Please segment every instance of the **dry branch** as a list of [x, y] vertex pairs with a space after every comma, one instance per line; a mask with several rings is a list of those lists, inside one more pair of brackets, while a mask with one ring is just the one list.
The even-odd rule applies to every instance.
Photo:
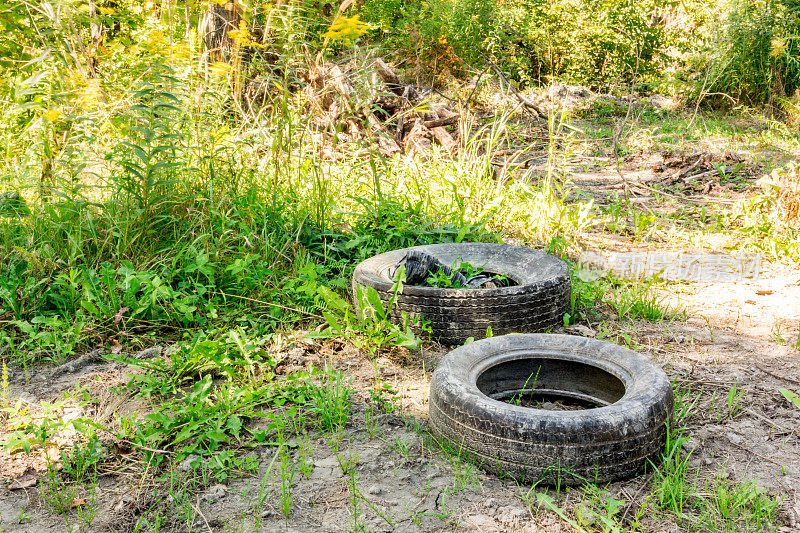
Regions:
[[377, 73], [390, 91], [399, 96], [403, 96], [406, 89], [406, 84], [402, 83], [400, 79], [396, 75], [386, 64], [383, 60], [377, 58], [374, 64]]
[[431, 129], [450, 125], [454, 125], [458, 123], [460, 117], [456, 114], [447, 117], [439, 118], [433, 120], [425, 121], [424, 124], [427, 127]]
[[439, 143], [448, 151], [452, 154], [456, 153], [458, 149], [458, 143], [444, 127], [440, 126], [431, 128], [429, 129]]
[[497, 75], [509, 88], [524, 107], [534, 112], [538, 118], [547, 118], [547, 114], [538, 106], [529, 100], [518, 91], [497, 66], [492, 62], [484, 57], [484, 61], [492, 68]]
[[384, 155], [390, 156], [402, 151], [401, 147], [394, 138], [385, 131], [381, 122], [373, 113], [369, 113], [367, 118], [372, 134], [377, 137], [380, 151]]
[[452, 111], [439, 102], [429, 102], [426, 111], [419, 105], [420, 93], [413, 85], [404, 83], [380, 58], [374, 61], [373, 86], [367, 90], [366, 100], [359, 101], [359, 93], [354, 88], [355, 82], [345, 67], [336, 66], [310, 65], [306, 78], [307, 84], [303, 91], [312, 123], [322, 135], [311, 136], [326, 159], [334, 156], [328, 146], [340, 143], [328, 143], [328, 134], [333, 134], [338, 140], [345, 136], [345, 142], [367, 135], [377, 143], [379, 152], [389, 157], [398, 153], [424, 153], [429, 151], [434, 140], [452, 154], [456, 154], [459, 144], [456, 135], [448, 131], [445, 126], [457, 125], [461, 119], [461, 115]]

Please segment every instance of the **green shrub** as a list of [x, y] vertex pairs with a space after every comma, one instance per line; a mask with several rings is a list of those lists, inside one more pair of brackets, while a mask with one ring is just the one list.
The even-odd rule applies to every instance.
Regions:
[[365, 18], [382, 29], [393, 48], [414, 61], [438, 72], [469, 66], [483, 68], [485, 55], [522, 83], [541, 82], [551, 76], [601, 89], [620, 81], [628, 82], [638, 75], [654, 73], [659, 61], [664, 40], [661, 25], [652, 23], [656, 2], [635, 2], [628, 0], [589, 0], [569, 1], [524, 0], [517, 2], [470, 0], [433, 0], [411, 6], [398, 0], [367, 0], [363, 9]]
[[727, 94], [739, 101], [753, 105], [773, 103], [775, 97], [783, 97], [793, 94], [800, 86], [800, 6], [795, 0], [734, 0], [726, 20], [720, 29], [715, 49], [719, 51], [711, 60], [707, 91]]

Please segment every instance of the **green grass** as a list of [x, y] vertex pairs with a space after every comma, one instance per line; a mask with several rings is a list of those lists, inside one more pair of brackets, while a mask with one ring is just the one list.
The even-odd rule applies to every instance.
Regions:
[[622, 283], [612, 285], [608, 302], [615, 315], [620, 319], [635, 319], [640, 318], [653, 321], [678, 318], [686, 319], [686, 312], [672, 307], [665, 303], [664, 298], [655, 293], [649, 284]]
[[311, 389], [311, 401], [316, 416], [323, 431], [337, 431], [343, 429], [350, 417], [350, 399], [353, 391], [340, 372], [327, 371], [320, 383]]
[[[652, 488], [654, 496], [653, 504], [656, 509], [666, 513], [679, 523], [693, 531], [738, 531], [753, 532], [767, 530], [774, 527], [775, 513], [780, 501], [770, 496], [752, 482], [732, 482], [725, 476], [725, 465], [719, 468], [711, 477], [690, 465], [691, 452], [686, 452], [684, 445], [689, 439], [688, 419], [692, 414], [697, 400], [691, 400], [691, 390], [676, 388], [676, 409], [674, 421], [668, 432], [666, 445], [661, 460], [653, 466]], [[731, 408], [731, 399], [727, 405]]]

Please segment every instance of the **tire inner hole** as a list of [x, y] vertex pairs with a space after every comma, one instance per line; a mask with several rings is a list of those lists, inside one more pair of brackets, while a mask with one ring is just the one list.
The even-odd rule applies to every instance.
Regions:
[[625, 386], [622, 380], [602, 369], [588, 364], [575, 361], [540, 357], [531, 357], [508, 361], [492, 366], [479, 375], [476, 384], [479, 390], [490, 398], [514, 405], [530, 408], [560, 411], [590, 409], [609, 405], [621, 399], [625, 392]]

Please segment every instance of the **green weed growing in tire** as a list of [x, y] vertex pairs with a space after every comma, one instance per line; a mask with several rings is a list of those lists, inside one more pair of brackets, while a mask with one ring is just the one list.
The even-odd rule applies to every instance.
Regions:
[[[507, 276], [490, 273], [486, 273], [482, 266], [476, 266], [464, 261], [456, 260], [448, 274], [443, 268], [439, 268], [435, 273], [426, 279], [427, 286], [438, 288], [453, 288], [457, 289], [466, 288], [488, 288], [492, 286], [501, 287], [509, 285], [510, 281]], [[468, 280], [477, 276], [486, 275], [490, 278], [492, 284], [491, 286], [483, 285], [479, 287], [471, 287], [461, 282], [457, 273], [459, 273]]]

